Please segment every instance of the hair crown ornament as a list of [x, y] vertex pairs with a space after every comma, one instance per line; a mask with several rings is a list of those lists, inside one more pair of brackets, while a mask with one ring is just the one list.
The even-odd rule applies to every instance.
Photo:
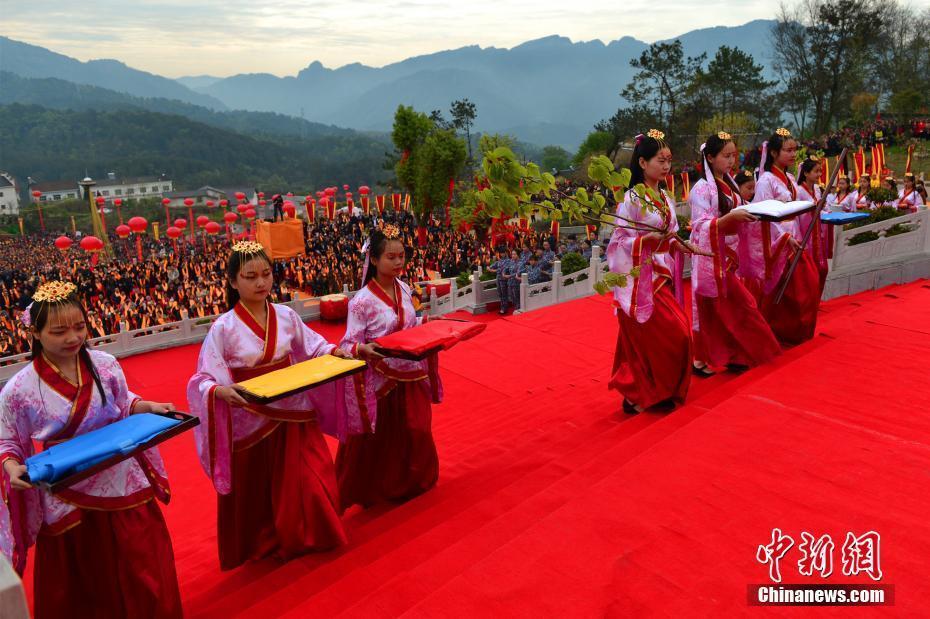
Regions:
[[77, 286], [71, 282], [59, 281], [56, 280], [45, 283], [39, 287], [33, 297], [33, 302], [46, 303], [60, 303], [67, 299], [77, 291]]
[[722, 140], [727, 141], [728, 141], [732, 140], [732, 136], [728, 132], [722, 131], [721, 131], [717, 133], [717, 137]]
[[391, 224], [386, 224], [382, 230], [383, 235], [388, 239], [396, 239], [400, 238], [400, 232], [399, 228], [395, 225]]
[[792, 137], [792, 136], [791, 132], [787, 129], [782, 127], [775, 130], [776, 135], [780, 136], [784, 138], [788, 138]]
[[264, 251], [263, 245], [254, 241], [239, 241], [232, 246], [232, 250], [233, 252], [245, 255], [251, 255], [260, 253]]
[[665, 135], [662, 131], [655, 129], [651, 129], [647, 132], [646, 136], [652, 138], [658, 141], [664, 141]]

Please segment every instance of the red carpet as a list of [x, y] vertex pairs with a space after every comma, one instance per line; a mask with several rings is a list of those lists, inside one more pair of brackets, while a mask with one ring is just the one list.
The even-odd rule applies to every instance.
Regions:
[[[506, 319], [474, 317], [490, 323], [487, 332], [442, 356], [447, 402], [435, 409], [434, 424], [442, 468], [437, 489], [404, 505], [347, 514], [350, 545], [341, 551], [305, 557], [283, 565], [270, 560], [227, 573], [219, 573], [215, 543], [215, 496], [196, 459], [190, 436], [163, 446], [175, 497], [165, 512], [173, 537], [186, 613], [192, 617], [348, 616], [352, 617], [597, 616], [730, 616], [766, 610], [747, 605], [747, 585], [767, 582], [767, 568], [755, 560], [756, 546], [768, 543], [775, 526], [797, 541], [781, 564], [786, 583], [825, 581], [797, 575], [799, 532], [830, 533], [836, 545], [832, 583], [870, 582], [866, 576], [842, 576], [840, 550], [847, 531], [881, 533], [882, 584], [895, 584], [895, 606], [872, 609], [895, 615], [922, 615], [930, 593], [926, 570], [930, 553], [930, 367], [930, 284], [919, 282], [831, 301], [823, 306], [816, 339], [785, 354], [774, 363], [739, 376], [722, 375], [693, 382], [688, 405], [670, 414], [646, 413], [631, 417], [619, 413], [619, 397], [605, 389], [618, 327], [605, 298], [589, 298]], [[122, 360], [131, 386], [146, 398], [171, 400], [184, 408], [184, 386], [195, 365], [198, 347], [185, 347]], [[318, 329], [333, 340], [341, 335], [343, 327], [322, 325]], [[778, 614], [807, 615], [812, 610], [799, 607]], [[827, 614], [849, 614], [844, 608], [823, 608]]]

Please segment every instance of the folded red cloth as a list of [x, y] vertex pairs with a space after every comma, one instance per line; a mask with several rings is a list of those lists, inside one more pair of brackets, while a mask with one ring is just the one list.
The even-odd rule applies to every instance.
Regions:
[[431, 321], [419, 326], [403, 330], [378, 338], [373, 342], [383, 351], [389, 353], [401, 353], [405, 356], [413, 355], [419, 357], [431, 351], [442, 350], [447, 350], [459, 342], [472, 338], [485, 330], [486, 324], [442, 319]]

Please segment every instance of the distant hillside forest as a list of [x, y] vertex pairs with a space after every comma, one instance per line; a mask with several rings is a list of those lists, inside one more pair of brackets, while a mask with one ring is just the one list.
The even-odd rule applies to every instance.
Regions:
[[197, 122], [181, 116], [131, 108], [112, 111], [50, 109], [36, 105], [0, 105], [0, 167], [23, 181], [30, 176], [38, 181], [81, 178], [87, 174], [98, 178], [111, 171], [123, 176], [168, 174], [177, 187], [194, 188], [205, 185], [242, 185], [302, 191], [339, 183], [374, 184], [391, 176], [385, 169], [386, 154], [394, 149], [388, 142], [351, 132], [339, 132], [309, 137], [247, 135]]

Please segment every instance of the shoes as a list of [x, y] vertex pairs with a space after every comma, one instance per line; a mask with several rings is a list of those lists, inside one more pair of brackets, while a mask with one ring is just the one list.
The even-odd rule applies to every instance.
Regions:
[[622, 407], [624, 413], [632, 415], [638, 414], [640, 412], [633, 403], [628, 400], [624, 397]]
[[699, 367], [692, 365], [692, 373], [696, 376], [704, 378], [710, 377], [716, 374], [706, 365]]
[[653, 405], [655, 406], [650, 407], [652, 410], [660, 412], [672, 412], [677, 407], [677, 403], [672, 399], [668, 399]]

